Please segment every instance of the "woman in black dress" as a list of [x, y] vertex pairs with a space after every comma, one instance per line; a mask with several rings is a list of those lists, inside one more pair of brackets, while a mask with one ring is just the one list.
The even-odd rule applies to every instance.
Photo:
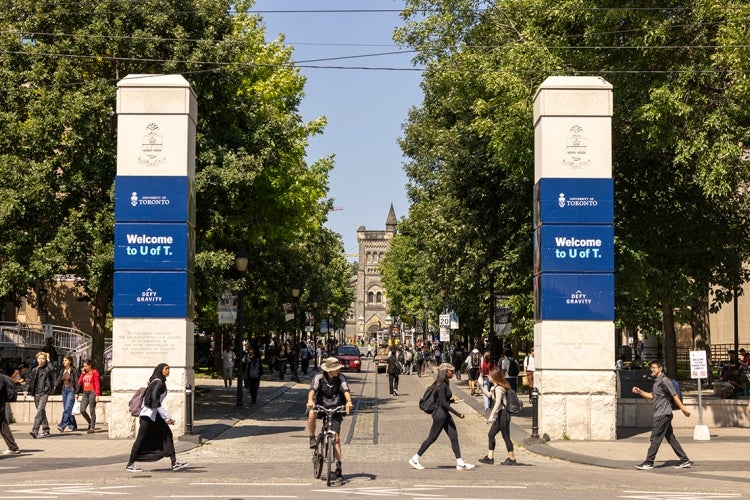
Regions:
[[130, 456], [126, 469], [131, 472], [139, 472], [143, 470], [135, 465], [136, 460], [145, 462], [156, 461], [168, 456], [171, 460], [171, 468], [175, 471], [186, 467], [187, 463], [177, 461], [175, 451], [172, 432], [169, 426], [176, 424], [161, 404], [167, 395], [166, 379], [169, 375], [170, 367], [165, 363], [161, 363], [155, 368], [143, 397], [143, 405], [139, 418], [139, 431], [131, 450]]

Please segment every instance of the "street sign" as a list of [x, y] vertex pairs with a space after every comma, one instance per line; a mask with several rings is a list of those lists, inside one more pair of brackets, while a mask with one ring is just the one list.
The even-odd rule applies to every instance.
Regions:
[[691, 379], [699, 379], [708, 378], [708, 374], [706, 352], [702, 350], [698, 351], [690, 351], [690, 363]]
[[441, 326], [440, 329], [439, 334], [440, 342], [449, 342], [450, 340], [450, 329], [446, 326]]
[[235, 293], [227, 291], [223, 296], [219, 298], [218, 305], [218, 319], [219, 324], [234, 324], [237, 313], [237, 302], [238, 298]]
[[449, 327], [450, 325], [450, 315], [448, 314], [440, 314], [439, 317], [439, 326], [442, 327]]

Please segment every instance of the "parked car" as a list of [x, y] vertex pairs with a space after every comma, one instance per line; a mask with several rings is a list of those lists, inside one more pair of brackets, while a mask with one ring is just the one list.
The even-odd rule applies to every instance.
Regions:
[[343, 366], [342, 371], [346, 370], [360, 372], [362, 363], [359, 348], [353, 345], [339, 345], [335, 352], [335, 356]]

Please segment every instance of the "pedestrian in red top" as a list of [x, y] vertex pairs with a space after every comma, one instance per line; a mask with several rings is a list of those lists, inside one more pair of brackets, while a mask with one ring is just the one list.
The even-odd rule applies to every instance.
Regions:
[[[99, 401], [101, 390], [99, 372], [93, 368], [91, 359], [85, 359], [83, 362], [83, 370], [78, 380], [78, 386], [82, 389], [81, 408], [81, 414], [88, 423], [88, 428], [87, 433], [91, 434], [95, 432], [96, 418], [96, 405]], [[87, 411], [90, 406], [90, 416]]]

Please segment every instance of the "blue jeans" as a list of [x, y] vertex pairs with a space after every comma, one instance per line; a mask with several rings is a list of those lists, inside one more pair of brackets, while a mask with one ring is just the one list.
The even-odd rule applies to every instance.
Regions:
[[75, 392], [73, 388], [63, 387], [62, 392], [63, 413], [62, 414], [60, 423], [57, 428], [63, 429], [67, 428], [71, 430], [77, 429], [77, 424], [74, 416], [72, 412], [75, 400]]

